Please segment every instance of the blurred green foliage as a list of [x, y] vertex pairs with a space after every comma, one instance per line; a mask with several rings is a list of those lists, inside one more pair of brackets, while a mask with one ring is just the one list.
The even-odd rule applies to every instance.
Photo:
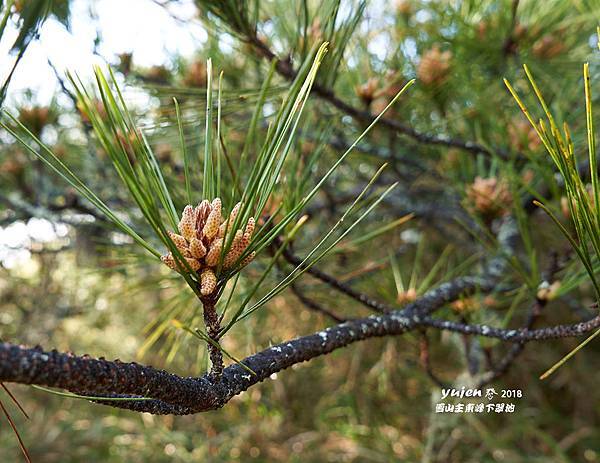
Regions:
[[[528, 63], [557, 121], [569, 121], [577, 161], [587, 160], [587, 136], [581, 65], [589, 60], [592, 86], [597, 86], [600, 66], [595, 36], [600, 7], [596, 0], [504, 1], [433, 2], [414, 0], [383, 2], [249, 2], [198, 1], [198, 14], [210, 35], [193, 58], [173, 56], [171, 61], [151, 68], [140, 68], [126, 46], [113, 62], [133, 116], [151, 145], [178, 205], [186, 200], [184, 168], [173, 96], [180, 102], [184, 140], [194, 155], [204, 149], [205, 63], [208, 56], [223, 74], [221, 136], [232, 165], [237, 165], [269, 65], [240, 35], [253, 34], [297, 69], [312, 45], [330, 39], [331, 51], [317, 80], [350, 105], [377, 114], [410, 78], [418, 81], [391, 110], [390, 118], [436, 138], [477, 142], [488, 154], [439, 144], [423, 143], [379, 125], [335, 173], [307, 209], [310, 218], [293, 245], [299, 256], [307, 254], [384, 162], [390, 162], [375, 190], [400, 180], [399, 188], [318, 267], [371, 296], [398, 307], [440, 282], [474, 271], [497, 247], [491, 231], [493, 219], [506, 212], [518, 216], [522, 243], [504, 282], [511, 290], [476, 296], [440, 311], [445, 318], [520, 327], [556, 252], [562, 265], [554, 279], [558, 288], [545, 308], [539, 325], [573, 322], [590, 315], [595, 293], [583, 268], [569, 250], [569, 245], [545, 214], [528, 210], [527, 198], [539, 199], [560, 215], [564, 192], [553, 165], [501, 81], [506, 76], [531, 107], [535, 97], [527, 92], [522, 64]], [[598, 344], [592, 343], [544, 383], [537, 377], [578, 343], [578, 339], [530, 344], [505, 376], [492, 384], [497, 390], [519, 388], [524, 394], [513, 414], [441, 415], [431, 411], [440, 393], [420, 363], [421, 336], [417, 333], [394, 338], [368, 340], [294, 367], [236, 397], [221, 410], [189, 417], [156, 417], [53, 396], [24, 386], [9, 386], [32, 417], [26, 421], [12, 405], [7, 405], [35, 462], [115, 461], [239, 461], [320, 462], [324, 461], [537, 462], [600, 461]], [[0, 336], [3, 340], [149, 364], [184, 375], [201, 375], [207, 369], [206, 345], [168, 323], [175, 318], [194, 326], [200, 323], [193, 295], [178, 276], [145, 254], [3, 131], [0, 136], [0, 226], [26, 237], [39, 218], [63, 228], [50, 241], [24, 240], [31, 256], [16, 266], [9, 265], [10, 242], [0, 242]], [[113, 171], [108, 157], [92, 134], [89, 117], [58, 88], [50, 105], [40, 104], [33, 94], [18, 95], [7, 109], [37, 135], [113, 209], [145, 237], [152, 234]], [[287, 174], [279, 179], [292, 193], [314, 185], [365, 127], [315, 96], [310, 97], [299, 136], [291, 148], [292, 167], [307, 176]], [[304, 306], [287, 290], [229, 332], [223, 347], [239, 359], [275, 343], [320, 329], [330, 321]], [[431, 362], [440, 379], [460, 386], [470, 379], [463, 338], [455, 334], [430, 332]], [[365, 315], [364, 308], [312, 277], [302, 277], [297, 286], [318, 303], [346, 317]], [[266, 92], [262, 119], [255, 132], [263, 137], [290, 84], [281, 75]], [[246, 270], [232, 305], [239, 305], [269, 262], [269, 249]], [[471, 342], [481, 368], [501, 357], [508, 347], [486, 339]], [[22, 457], [10, 428], [3, 421], [0, 427], [0, 460], [15, 461]], [[265, 281], [263, 295], [291, 270], [283, 262]], [[33, 24], [12, 5], [9, 20], [24, 31]], [[68, 25], [68, 2], [52, 2], [56, 19]], [[297, 204], [300, 193], [274, 198], [266, 206]], [[416, 215], [410, 222], [368, 235], [410, 212]], [[194, 192], [203, 190], [201, 172], [190, 181]], [[482, 191], [501, 203], [478, 200]], [[255, 141], [248, 152], [255, 157], [260, 146]]]

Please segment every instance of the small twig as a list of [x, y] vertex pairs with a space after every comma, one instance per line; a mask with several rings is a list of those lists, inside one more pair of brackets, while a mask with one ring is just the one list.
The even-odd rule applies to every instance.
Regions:
[[[503, 376], [510, 368], [514, 362], [525, 349], [525, 343], [520, 343], [510, 347], [508, 351], [493, 368], [482, 377], [477, 386], [479, 388], [483, 387]], [[522, 328], [526, 330], [531, 330], [540, 316], [544, 307], [546, 306], [548, 301], [537, 298], [531, 306], [528, 313], [526, 322]], [[546, 277], [546, 281], [552, 281], [557, 273], [559, 272], [564, 264], [564, 262], [560, 262], [558, 253], [553, 252], [551, 256], [550, 263]]]
[[204, 323], [205, 323], [207, 335], [215, 342], [215, 344], [207, 343], [207, 346], [211, 363], [210, 375], [217, 380], [221, 378], [224, 367], [223, 355], [218, 345], [218, 339], [220, 327], [220, 322], [218, 314], [216, 310], [216, 300], [212, 297], [208, 296], [201, 299], [203, 307]]
[[513, 329], [507, 329], [492, 327], [486, 325], [464, 324], [457, 322], [429, 317], [416, 317], [415, 322], [420, 325], [470, 335], [477, 335], [490, 338], [494, 338], [509, 342], [527, 342], [580, 336], [600, 327], [600, 316], [597, 316], [592, 319], [574, 324], [564, 325], [558, 325], [550, 327], [531, 330], [525, 328]]
[[24, 444], [24, 443], [12, 418], [6, 409], [4, 405], [0, 399], [0, 408], [2, 412], [5, 416], [17, 439], [22, 453], [28, 463], [31, 463], [31, 459], [28, 451]]
[[425, 330], [421, 334], [419, 344], [419, 349], [420, 353], [419, 358], [422, 365], [425, 371], [429, 377], [438, 387], [443, 388], [447, 388], [450, 386], [438, 377], [433, 370], [431, 364], [429, 350], [429, 341]]
[[515, 53], [516, 49], [516, 41], [514, 35], [514, 30], [517, 23], [517, 12], [519, 4], [519, 0], [513, 0], [512, 4], [511, 13], [511, 21], [508, 33], [502, 49], [504, 56], [508, 56]]
[[303, 294], [299, 289], [296, 284], [291, 284], [290, 288], [292, 292], [305, 306], [311, 310], [324, 315], [328, 317], [334, 321], [340, 323], [347, 321], [347, 319], [342, 317], [338, 315], [332, 311], [325, 308], [316, 302], [312, 299]]
[[2, 383], [0, 383], [0, 385], [5, 391], [9, 396], [13, 402], [19, 409], [24, 416], [28, 419], [30, 418], [26, 411], [24, 409], [16, 398], [8, 388]]
[[[75, 108], [77, 108], [77, 98], [68, 88], [64, 80], [55, 66], [52, 61], [48, 57], [47, 62], [49, 66], [52, 70], [60, 86], [62, 91], [72, 102]], [[84, 124], [85, 131], [89, 130], [89, 125]]]
[[[346, 284], [340, 281], [334, 277], [324, 272], [313, 266], [311, 266], [305, 272], [327, 284], [342, 293], [356, 300], [377, 313], [384, 313], [394, 310], [394, 308], [378, 301], [365, 294], [355, 290]], [[300, 266], [304, 260], [297, 256], [287, 247], [283, 250], [282, 256], [291, 264], [295, 266]], [[302, 268], [306, 268], [304, 265]]]
[[[458, 148], [471, 153], [491, 156], [495, 154], [505, 159], [508, 154], [499, 149], [494, 153], [482, 145], [471, 141], [466, 141], [456, 138], [426, 134], [420, 132], [394, 119], [383, 117], [378, 121], [379, 125], [393, 130], [398, 133], [406, 135], [420, 143]], [[338, 109], [356, 119], [368, 123], [372, 122], [376, 116], [369, 111], [357, 108], [343, 101], [336, 96], [333, 90], [316, 83], [312, 86], [314, 93], [331, 104]], [[245, 40], [254, 47], [258, 54], [269, 61], [276, 60], [276, 71], [288, 80], [293, 80], [296, 76], [296, 72], [287, 60], [282, 60], [261, 40], [255, 35], [246, 35]]]

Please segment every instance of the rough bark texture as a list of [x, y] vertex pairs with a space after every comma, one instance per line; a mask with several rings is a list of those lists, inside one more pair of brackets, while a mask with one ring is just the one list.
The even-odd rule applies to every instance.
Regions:
[[250, 373], [240, 365], [235, 364], [225, 368], [221, 377], [217, 378], [210, 374], [199, 377], [181, 377], [143, 365], [98, 359], [54, 351], [46, 352], [40, 347], [30, 348], [6, 343], [0, 344], [0, 381], [44, 385], [96, 396], [102, 394], [118, 397], [130, 396], [147, 397], [155, 400], [117, 402], [103, 401], [107, 405], [158, 414], [189, 414], [220, 408], [234, 396], [278, 372], [291, 366], [331, 352], [355, 342], [374, 337], [398, 335], [422, 326], [430, 326], [471, 334], [496, 337], [509, 342], [523, 342], [584, 334], [600, 326], [600, 317], [581, 323], [534, 330], [507, 330], [475, 325], [463, 325], [416, 314], [444, 304], [470, 288], [477, 282], [466, 283], [458, 287], [441, 287], [426, 298], [400, 311], [348, 321], [319, 332], [276, 345], [248, 357], [242, 362], [256, 374]]
[[218, 348], [218, 338], [220, 327], [219, 317], [215, 306], [216, 302], [212, 297], [202, 298], [204, 321], [208, 335], [217, 345], [208, 343], [207, 347], [211, 364], [210, 376], [217, 381], [221, 377], [224, 367], [222, 351]]
[[[157, 414], [189, 414], [217, 409], [225, 405], [231, 398], [275, 373], [294, 365], [368, 338], [403, 334], [408, 331], [425, 327], [496, 338], [513, 343], [582, 335], [600, 326], [600, 317], [572, 325], [563, 325], [533, 330], [526, 326], [520, 329], [503, 329], [482, 325], [472, 325], [433, 318], [431, 313], [462, 296], [467, 296], [477, 291], [488, 292], [496, 288], [506, 268], [506, 255], [512, 253], [517, 235], [514, 220], [505, 219], [498, 230], [497, 237], [503, 251], [499, 255], [490, 257], [482, 268], [479, 276], [463, 276], [438, 286], [401, 310], [391, 310], [337, 324], [322, 331], [278, 344], [248, 357], [242, 361], [255, 375], [237, 363], [222, 370], [222, 358], [210, 356], [213, 363], [221, 366], [222, 371], [213, 369], [202, 377], [181, 377], [149, 366], [99, 359], [54, 351], [46, 352], [41, 347], [29, 348], [8, 343], [0, 344], [0, 382], [12, 382], [56, 387], [85, 395], [105, 397], [148, 398], [152, 400], [117, 401], [105, 400], [96, 402], [115, 407]], [[205, 312], [209, 335], [217, 335], [219, 322], [213, 303]], [[311, 272], [318, 278], [326, 278], [325, 274]], [[359, 301], [368, 306], [374, 306], [360, 297]]]
[[246, 358], [243, 363], [257, 374], [253, 375], [239, 365], [231, 365], [224, 370], [220, 380], [209, 374], [198, 378], [176, 376], [167, 372], [134, 363], [111, 362], [86, 356], [79, 357], [69, 353], [45, 352], [40, 347], [30, 348], [5, 343], [0, 345], [0, 381], [49, 386], [92, 395], [105, 394], [129, 395], [153, 398], [157, 401], [113, 402], [112, 406], [156, 413], [188, 414], [220, 408], [234, 396], [273, 374], [294, 364], [306, 361], [358, 341], [372, 337], [402, 334], [415, 326], [404, 314], [409, 310], [424, 311], [438, 307], [466, 292], [476, 290], [479, 280], [464, 278], [456, 284], [442, 285], [401, 311], [349, 321], [308, 336], [301, 337], [272, 347]]

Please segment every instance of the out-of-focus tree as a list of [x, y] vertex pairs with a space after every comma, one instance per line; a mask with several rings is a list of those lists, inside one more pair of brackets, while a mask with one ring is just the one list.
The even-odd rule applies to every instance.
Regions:
[[[18, 243], [0, 242], [0, 381], [45, 389], [19, 392], [35, 410], [28, 425], [4, 407], [17, 398], [5, 389], [3, 410], [35, 456], [67, 453], [77, 458], [160, 460], [152, 449], [160, 444], [163, 455], [190, 462], [200, 457], [227, 460], [300, 461], [303, 450], [316, 462], [341, 454], [348, 460], [518, 461], [529, 454], [594, 461], [594, 430], [581, 437], [564, 437], [567, 404], [554, 404], [556, 391], [572, 388], [569, 397], [580, 409], [581, 430], [597, 425], [585, 412], [586, 393], [574, 389], [582, 374], [573, 359], [550, 377], [551, 391], [537, 377], [580, 343], [554, 341], [598, 332], [599, 190], [592, 109], [598, 72], [597, 1], [530, 1], [279, 1], [197, 0], [194, 4], [208, 37], [192, 57], [172, 56], [168, 62], [142, 68], [128, 47], [95, 71], [93, 82], [57, 72], [56, 97], [43, 105], [31, 94], [17, 104], [10, 97], [12, 74], [47, 20], [69, 25], [69, 1], [0, 1], [0, 41], [8, 26], [19, 29], [12, 68], [1, 74], [0, 236], [21, 233]], [[489, 416], [507, 430], [495, 434], [477, 423], [479, 416], [435, 414], [441, 388], [486, 388], [521, 389], [536, 396], [540, 416], [532, 423], [522, 418]], [[118, 442], [98, 448], [79, 436], [68, 449], [45, 441], [32, 442], [31, 434], [78, 423], [95, 442]], [[186, 423], [143, 415], [144, 431], [121, 409], [116, 424], [104, 420], [116, 408], [162, 415], [193, 415], [223, 407], [222, 411]], [[133, 456], [122, 441], [129, 427], [152, 443]], [[54, 412], [60, 403], [69, 403], [68, 417], [39, 418]], [[195, 422], [206, 433], [207, 443], [190, 438]], [[27, 264], [10, 265], [11, 254], [28, 252]], [[173, 14], [179, 1], [149, 2]], [[338, 414], [352, 417], [344, 426], [325, 424]], [[312, 423], [302, 423], [303, 409], [315, 403]], [[44, 238], [28, 235], [35, 225], [49, 228]], [[0, 443], [16, 451], [19, 441], [2, 436]], [[94, 418], [81, 418], [88, 410], [79, 399], [90, 400]], [[168, 430], [165, 439], [150, 435], [157, 428]], [[470, 438], [462, 427], [481, 433], [481, 439]]]

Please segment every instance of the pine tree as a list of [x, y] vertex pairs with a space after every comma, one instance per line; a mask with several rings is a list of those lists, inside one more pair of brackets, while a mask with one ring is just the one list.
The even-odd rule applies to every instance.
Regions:
[[[378, 460], [471, 461], [544, 455], [563, 444], [522, 443], [523, 433], [555, 426], [552, 439], [565, 436], [566, 404], [544, 403], [540, 417], [531, 422], [498, 412], [472, 417], [460, 402], [459, 413], [444, 413], [445, 392], [455, 389], [522, 391], [509, 402], [525, 407], [530, 382], [540, 395], [557, 374], [570, 385], [584, 375], [591, 386], [596, 374], [577, 366], [574, 354], [591, 362], [599, 327], [600, 190], [596, 155], [593, 104], [598, 100], [598, 2], [538, 1], [283, 1], [195, 0], [196, 18], [209, 36], [192, 57], [174, 56], [170, 62], [142, 68], [125, 42], [122, 53], [95, 69], [92, 81], [53, 67], [58, 82], [50, 105], [14, 93], [15, 71], [49, 22], [70, 26], [72, 4], [66, 0], [0, 1], [0, 45], [11, 52], [11, 68], [0, 71], [0, 237], [37, 221], [55, 228], [51, 242], [33, 239], [16, 247], [0, 241], [0, 380], [4, 386], [1, 407], [18, 439], [0, 438], [1, 445], [21, 448], [26, 459], [44, 452], [22, 420], [8, 410], [8, 402], [35, 406], [31, 427], [45, 406], [92, 402], [68, 413], [72, 423], [91, 410], [99, 421], [112, 408], [162, 415], [190, 415], [223, 408], [213, 420], [223, 440], [191, 445], [169, 428], [167, 444], [147, 444], [140, 459], [155, 459], [153, 446], [189, 462], [202, 456], [227, 461], [245, 455], [270, 461], [290, 461], [309, 447], [308, 459], [328, 460], [328, 445], [352, 461]], [[560, 450], [563, 459], [593, 460], [586, 443]], [[275, 451], [273, 443], [288, 442], [308, 428], [325, 433]], [[105, 458], [78, 441], [65, 452]], [[146, 1], [176, 16], [178, 1]], [[313, 421], [303, 428], [300, 410], [315, 403]], [[28, 264], [9, 266], [10, 254], [29, 252]], [[487, 426], [509, 426], [497, 434], [472, 423], [483, 416]], [[321, 422], [342, 413], [349, 427]], [[32, 389], [12, 395], [8, 383], [31, 385]], [[282, 391], [258, 384], [270, 378], [281, 382]], [[463, 426], [487, 436], [474, 440], [460, 430]], [[591, 391], [571, 393], [574, 401], [589, 400]], [[273, 416], [255, 404], [263, 393]], [[270, 438], [249, 437], [257, 425]], [[208, 421], [201, 421], [202, 431], [215, 433]], [[575, 344], [554, 340], [574, 336]]]

